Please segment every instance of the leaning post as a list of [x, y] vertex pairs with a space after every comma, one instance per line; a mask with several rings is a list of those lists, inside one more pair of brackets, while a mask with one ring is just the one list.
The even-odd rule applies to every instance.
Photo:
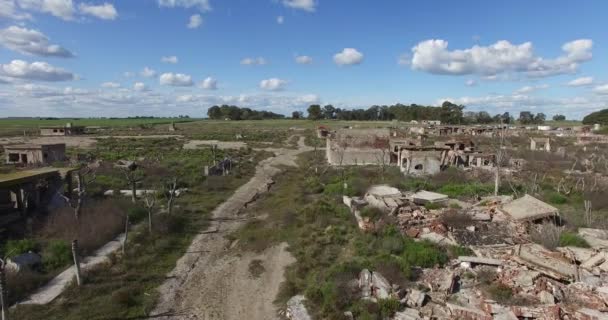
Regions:
[[6, 281], [5, 266], [5, 261], [1, 259], [0, 260], [0, 302], [1, 314], [2, 320], [7, 320], [9, 319], [9, 315], [7, 305], [8, 304], [7, 297]]

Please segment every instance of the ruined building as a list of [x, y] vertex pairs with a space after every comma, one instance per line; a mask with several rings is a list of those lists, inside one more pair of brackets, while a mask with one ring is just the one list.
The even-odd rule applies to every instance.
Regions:
[[328, 135], [326, 152], [328, 163], [332, 165], [397, 165], [404, 174], [434, 174], [449, 167], [491, 168], [495, 166], [496, 159], [495, 155], [476, 151], [474, 143], [469, 140], [453, 140], [440, 142], [430, 145], [424, 145], [421, 139], [410, 139], [393, 137], [389, 129], [374, 129], [352, 130], [343, 129]]
[[72, 135], [83, 134], [85, 128], [82, 126], [74, 126], [70, 123], [67, 123], [63, 126], [44, 126], [40, 127], [40, 136], [67, 136]]
[[6, 156], [6, 164], [29, 165], [46, 165], [58, 161], [65, 161], [65, 156], [66, 144], [23, 144], [21, 145], [4, 146], [4, 152]]

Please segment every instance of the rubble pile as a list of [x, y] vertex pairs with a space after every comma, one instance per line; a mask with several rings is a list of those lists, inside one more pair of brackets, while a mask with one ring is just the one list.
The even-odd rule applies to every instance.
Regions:
[[[486, 319], [593, 320], [608, 319], [608, 231], [595, 229], [581, 228], [577, 234], [589, 243], [590, 248], [562, 247], [551, 250], [530, 241], [529, 232], [542, 222], [547, 223], [555, 220], [554, 208], [535, 198], [527, 196], [514, 200], [510, 197], [489, 197], [464, 209], [444, 208], [430, 209], [415, 203], [411, 194], [397, 193], [391, 190], [385, 193], [390, 199], [378, 195], [359, 198], [344, 197], [344, 203], [350, 207], [363, 231], [374, 230], [374, 221], [360, 216], [360, 211], [367, 205], [378, 206], [398, 226], [404, 236], [416, 239], [425, 239], [441, 244], [467, 246], [475, 255], [461, 256], [441, 268], [422, 269], [413, 283], [404, 288], [390, 283], [380, 273], [365, 269], [361, 271], [358, 281], [361, 299], [376, 301], [380, 299], [394, 299], [400, 301], [401, 309], [391, 318], [399, 320], [432, 319]], [[450, 222], [444, 217], [455, 212], [462, 216], [461, 226]]]

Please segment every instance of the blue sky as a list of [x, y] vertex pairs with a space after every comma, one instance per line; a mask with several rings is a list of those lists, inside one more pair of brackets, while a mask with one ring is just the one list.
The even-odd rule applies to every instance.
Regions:
[[608, 107], [608, 38], [604, 16], [608, 9], [607, 1], [436, 1], [259, 0], [0, 0], [0, 116], [75, 116], [188, 115], [201, 117], [211, 105], [226, 103], [289, 114], [294, 110], [305, 110], [310, 103], [332, 104], [343, 108], [366, 107], [375, 104], [411, 103], [437, 105], [446, 99], [467, 105], [467, 110], [517, 113], [522, 110], [580, 118], [589, 112]]

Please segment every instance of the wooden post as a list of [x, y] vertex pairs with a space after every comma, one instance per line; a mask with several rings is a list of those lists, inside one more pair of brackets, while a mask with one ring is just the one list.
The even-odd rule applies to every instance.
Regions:
[[76, 279], [78, 287], [79, 286], [81, 286], [81, 273], [78, 255], [78, 245], [77, 240], [73, 240], [72, 243], [72, 251], [75, 268]]
[[[129, 217], [127, 213], [126, 217], [125, 226], [125, 237], [122, 244], [122, 251], [123, 255], [125, 254], [126, 250], [126, 246], [128, 237], [129, 227]], [[151, 224], [149, 226], [151, 229]]]
[[5, 264], [3, 260], [0, 260], [0, 305], [2, 316], [2, 320], [8, 320], [9, 318], [9, 314], [7, 306], [8, 304], [6, 290]]

